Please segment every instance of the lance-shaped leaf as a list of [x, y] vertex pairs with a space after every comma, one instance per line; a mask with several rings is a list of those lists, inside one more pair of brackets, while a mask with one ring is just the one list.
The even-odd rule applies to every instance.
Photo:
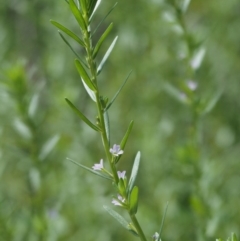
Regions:
[[72, 162], [82, 168], [94, 174], [95, 175], [99, 176], [108, 180], [114, 181], [112, 180], [114, 179], [110, 176], [94, 170], [79, 163], [74, 161], [75, 160], [73, 160], [69, 158], [66, 159]]
[[121, 150], [124, 150], [126, 144], [131, 131], [134, 123], [133, 119], [130, 123], [128, 128], [120, 144]]
[[107, 137], [109, 145], [110, 145], [110, 126], [108, 113], [106, 110], [104, 113], [104, 120], [106, 132]]
[[[132, 121], [130, 123], [128, 128], [120, 144], [121, 151], [122, 150], [124, 150], [126, 144], [129, 136], [130, 134], [134, 123], [132, 119]], [[116, 156], [115, 163], [119, 163], [118, 162], [120, 159], [122, 155], [119, 155], [117, 158]]]
[[183, 0], [181, 8], [182, 12], [185, 13], [186, 12], [191, 1], [192, 0]]
[[163, 88], [167, 93], [178, 101], [185, 104], [188, 103], [189, 100], [185, 94], [178, 89], [172, 85], [168, 83], [164, 83]]
[[114, 5], [110, 10], [105, 16], [99, 23], [95, 29], [92, 33], [92, 37], [94, 35], [97, 30], [103, 22], [107, 17], [113, 10], [116, 6], [117, 4], [116, 2]]
[[75, 62], [76, 67], [81, 77], [87, 86], [93, 91], [97, 90], [96, 89], [95, 85], [92, 82], [86, 71], [82, 65], [79, 60], [76, 59]]
[[160, 241], [161, 239], [162, 230], [164, 223], [167, 211], [168, 207], [168, 201], [167, 204], [165, 208], [164, 214], [162, 220], [160, 229], [159, 234], [158, 240], [156, 241]]
[[237, 237], [235, 233], [232, 233], [231, 237], [231, 241], [238, 241]]
[[190, 63], [191, 67], [195, 70], [199, 68], [201, 65], [206, 52], [205, 48], [201, 47], [203, 48], [198, 49], [194, 54], [194, 55], [191, 60]]
[[118, 189], [119, 193], [121, 196], [125, 196], [126, 194], [126, 190], [124, 180], [121, 178], [120, 177], [118, 184]]
[[130, 72], [121, 86], [112, 99], [108, 105], [107, 104], [106, 110], [108, 110], [111, 106], [119, 94], [129, 78], [132, 72], [131, 70]]
[[96, 97], [95, 92], [90, 89], [86, 84], [82, 78], [81, 77], [82, 82], [84, 86], [84, 87], [91, 98], [95, 103], [96, 101]]
[[72, 12], [74, 16], [82, 30], [86, 30], [87, 29], [86, 26], [85, 22], [80, 11], [77, 7], [74, 1], [75, 0], [69, 0], [69, 5]]
[[59, 30], [59, 34], [60, 36], [63, 40], [68, 46], [75, 55], [81, 62], [86, 68], [87, 66], [76, 52], [72, 47], [70, 44], [62, 34]]
[[140, 152], [138, 152], [135, 158], [131, 174], [128, 185], [127, 189], [127, 193], [130, 194], [133, 188], [138, 172], [140, 161], [140, 156], [141, 156]]
[[90, 17], [89, 20], [91, 21], [92, 18], [94, 14], [98, 8], [101, 2], [101, 0], [94, 0], [92, 1], [91, 2], [91, 3], [89, 7], [88, 13]]
[[204, 115], [212, 111], [216, 105], [222, 95], [223, 91], [224, 90], [219, 90], [208, 102], [202, 112], [203, 116]]
[[103, 206], [106, 211], [114, 218], [126, 229], [135, 235], [137, 235], [138, 237], [137, 231], [132, 228], [132, 224], [127, 222], [121, 215], [112, 209], [107, 206], [103, 205], [105, 206]]
[[96, 45], [93, 52], [93, 57], [94, 59], [97, 55], [99, 51], [101, 46], [102, 46], [102, 44], [111, 31], [113, 27], [113, 23], [111, 23], [102, 35]]
[[99, 65], [97, 69], [97, 70], [98, 75], [101, 71], [105, 63], [113, 49], [115, 45], [118, 38], [118, 35], [113, 41], [107, 51]]
[[130, 211], [130, 215], [135, 215], [137, 213], [138, 205], [138, 187], [136, 186], [134, 186], [130, 194], [129, 202], [130, 208], [129, 213]]
[[55, 136], [51, 138], [45, 143], [40, 151], [38, 158], [42, 161], [51, 153], [57, 144], [60, 138], [60, 136], [59, 135], [55, 135]]
[[65, 27], [59, 23], [53, 20], [50, 20], [51, 23], [59, 29], [61, 30], [77, 42], [82, 46], [85, 47], [85, 45], [83, 41], [75, 34], [70, 30]]
[[101, 131], [101, 129], [97, 126], [92, 123], [81, 111], [77, 109], [78, 108], [74, 106], [73, 103], [66, 98], [65, 99], [68, 104], [79, 117], [89, 126], [96, 131]]

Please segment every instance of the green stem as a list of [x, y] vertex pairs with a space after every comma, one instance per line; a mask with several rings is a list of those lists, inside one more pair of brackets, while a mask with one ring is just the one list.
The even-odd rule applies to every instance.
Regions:
[[[115, 183], [118, 184], [119, 179], [117, 173], [116, 167], [111, 154], [109, 150], [110, 150], [109, 141], [107, 137], [106, 126], [105, 128], [104, 111], [101, 101], [101, 97], [99, 91], [97, 80], [96, 62], [95, 61], [92, 55], [92, 43], [91, 34], [90, 30], [84, 33], [84, 39], [86, 47], [85, 47], [87, 54], [87, 58], [88, 66], [90, 70], [91, 74], [91, 79], [95, 85], [96, 87], [95, 96], [96, 94], [96, 103], [98, 115], [99, 120], [101, 129], [101, 135], [102, 141], [108, 161], [112, 171]], [[147, 240], [137, 219], [135, 215], [132, 215], [129, 213], [131, 219], [137, 231], [139, 236], [142, 241], [147, 241]], [[84, 16], [86, 23], [90, 24], [89, 23], [87, 17], [88, 16]]]
[[139, 236], [142, 241], [147, 241], [147, 240], [138, 221], [135, 215], [131, 215], [129, 214], [134, 225], [137, 231]]
[[96, 93], [95, 91], [96, 98], [96, 102], [98, 114], [99, 122], [100, 120], [100, 125], [102, 130], [101, 132], [101, 136], [106, 155], [110, 166], [113, 173], [114, 179], [117, 184], [118, 181], [118, 177], [116, 169], [114, 165], [111, 160], [112, 160], [112, 156], [109, 150], [110, 148], [109, 143], [106, 132], [105, 122], [103, 113], [104, 111], [101, 104], [100, 96], [97, 81], [97, 77], [96, 64], [94, 59], [92, 55], [92, 41], [90, 32], [86, 32], [84, 37], [86, 46], [87, 58], [88, 63], [91, 74], [91, 78], [93, 82], [96, 86]]

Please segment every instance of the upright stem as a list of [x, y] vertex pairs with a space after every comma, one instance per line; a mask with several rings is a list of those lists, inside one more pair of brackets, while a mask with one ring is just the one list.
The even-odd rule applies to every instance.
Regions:
[[129, 214], [132, 221], [134, 225], [138, 232], [138, 234], [141, 240], [143, 241], [147, 241], [147, 240], [138, 221], [135, 215], [131, 215]]
[[[97, 76], [96, 63], [93, 57], [92, 52], [93, 52], [91, 34], [90, 29], [89, 27], [88, 31], [84, 32], [84, 36], [85, 48], [86, 49], [88, 66], [90, 70], [92, 83], [93, 82], [95, 84], [96, 88], [95, 94], [96, 98], [96, 103], [98, 115], [99, 123], [100, 121], [101, 132], [101, 136], [106, 155], [113, 174], [114, 180], [117, 185], [119, 180], [117, 173], [116, 169], [115, 164], [112, 159], [112, 156], [109, 150], [110, 150], [109, 141], [107, 135], [104, 116], [104, 107], [102, 106], [100, 93], [99, 92], [97, 80]], [[139, 237], [142, 241], [147, 241], [147, 240], [137, 219], [135, 215], [131, 215], [129, 212], [129, 215], [138, 233]], [[86, 15], [85, 16], [85, 22], [89, 24], [88, 19]]]

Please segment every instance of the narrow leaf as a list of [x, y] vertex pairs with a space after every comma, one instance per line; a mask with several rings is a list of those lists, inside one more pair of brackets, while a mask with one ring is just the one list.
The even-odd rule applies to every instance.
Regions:
[[42, 162], [49, 154], [50, 154], [57, 144], [60, 138], [60, 136], [59, 135], [55, 135], [55, 136], [49, 139], [43, 146], [38, 157]]
[[112, 209], [107, 206], [103, 205], [105, 206], [103, 206], [106, 211], [114, 218], [126, 229], [130, 231], [132, 230], [129, 227], [129, 223], [118, 213]]
[[194, 56], [193, 57], [190, 62], [191, 67], [195, 70], [199, 68], [200, 67], [206, 52], [205, 48], [201, 47], [203, 48], [201, 48], [195, 52]]
[[131, 192], [130, 197], [130, 213], [131, 215], [135, 215], [137, 213], [138, 205], [138, 187], [136, 186], [134, 186]]
[[88, 13], [90, 13], [90, 14], [87, 15], [91, 15], [90, 11], [91, 11], [91, 8], [93, 10], [96, 4], [97, 0], [89, 0], [88, 3]]
[[96, 90], [96, 88], [89, 77], [86, 71], [82, 65], [79, 60], [75, 60], [75, 64], [78, 71], [80, 75], [84, 81], [87, 86], [92, 90], [94, 90], [92, 91]]
[[183, 13], [185, 13], [186, 12], [191, 1], [192, 0], [183, 0], [182, 7], [181, 8]]
[[97, 126], [92, 123], [82, 112], [79, 111], [81, 110], [76, 109], [78, 108], [74, 106], [73, 103], [66, 98], [65, 99], [68, 104], [79, 117], [89, 126], [96, 131], [101, 131], [101, 129]]
[[87, 29], [84, 20], [80, 11], [77, 7], [74, 1], [75, 0], [69, 0], [69, 2], [70, 8], [74, 16], [82, 30], [86, 30]]
[[96, 97], [95, 92], [90, 89], [86, 84], [82, 78], [81, 79], [83, 84], [87, 92], [93, 101], [96, 102]]
[[102, 173], [94, 170], [79, 163], [74, 161], [75, 160], [73, 160], [69, 158], [66, 159], [72, 162], [82, 168], [94, 174], [95, 175], [97, 175], [108, 180], [114, 181], [113, 180], [110, 176], [109, 176]]
[[[128, 128], [120, 144], [121, 150], [124, 150], [126, 144], [129, 136], [130, 134], [134, 123], [132, 119], [132, 121], [130, 123]], [[121, 155], [117, 157], [115, 161], [115, 163], [118, 163], [119, 159], [120, 161]]]
[[128, 188], [127, 187], [127, 192], [128, 194], [131, 193], [132, 190], [137, 176], [140, 162], [140, 156], [141, 156], [140, 152], [138, 152], [135, 158], [131, 174], [129, 181]]
[[106, 109], [107, 111], [111, 106], [121, 91], [129, 78], [132, 72], [131, 70], [130, 72], [121, 86], [114, 96], [113, 98], [107, 106]]
[[114, 9], [117, 5], [117, 1], [112, 8], [110, 10], [105, 16], [99, 23], [95, 29], [92, 33], [92, 37], [94, 35], [97, 30], [103, 22]]
[[102, 46], [102, 44], [108, 35], [111, 31], [113, 27], [113, 23], [111, 23], [102, 35], [96, 45], [93, 52], [93, 57], [94, 59], [97, 55], [99, 51], [101, 46]]
[[68, 35], [73, 39], [78, 42], [81, 46], [85, 47], [85, 45], [83, 41], [75, 34], [71, 31], [59, 23], [53, 20], [50, 20], [51, 23], [59, 29], [61, 30]]
[[72, 47], [70, 44], [65, 38], [60, 31], [58, 32], [60, 36], [63, 40], [68, 46], [75, 55], [84, 66], [87, 67], [87, 66], [76, 52]]
[[231, 241], [238, 241], [237, 237], [235, 233], [232, 233], [231, 237]]
[[224, 90], [219, 90], [207, 104], [204, 109], [202, 113], [202, 114], [206, 114], [212, 111], [213, 109], [216, 105], [222, 95], [223, 91]]
[[131, 131], [134, 123], [133, 119], [130, 123], [128, 128], [120, 144], [121, 150], [124, 150], [126, 144]]
[[97, 69], [97, 70], [98, 75], [101, 71], [105, 63], [112, 51], [115, 45], [118, 38], [118, 35], [113, 41], [107, 51], [99, 65]]
[[94, 1], [94, 5], [93, 3], [90, 10], [89, 8], [89, 12], [90, 18], [89, 17], [90, 22], [91, 20], [94, 15], [94, 14], [98, 8], [101, 2], [101, 0], [96, 0], [98, 1]]
[[188, 99], [186, 95], [178, 89], [169, 83], [164, 83], [163, 88], [167, 93], [178, 101], [185, 104], [188, 102]]
[[168, 207], [168, 203], [169, 205], [168, 201], [167, 204], [165, 208], [164, 214], [162, 219], [161, 228], [160, 226], [159, 236], [157, 241], [160, 241], [161, 240], [161, 236], [162, 230], [164, 223], [167, 211]]
[[106, 110], [104, 113], [104, 120], [106, 132], [107, 137], [109, 145], [110, 145], [110, 126], [108, 113]]

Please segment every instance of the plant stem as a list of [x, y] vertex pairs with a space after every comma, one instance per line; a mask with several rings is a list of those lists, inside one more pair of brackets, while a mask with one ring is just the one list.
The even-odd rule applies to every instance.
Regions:
[[137, 231], [139, 236], [142, 241], [147, 241], [147, 240], [138, 221], [135, 215], [131, 215], [129, 214], [134, 225]]
[[[101, 97], [99, 91], [97, 80], [97, 76], [96, 63], [92, 54], [93, 52], [91, 33], [90, 28], [88, 28], [89, 30], [85, 32], [84, 33], [84, 34], [85, 50], [86, 48], [88, 66], [90, 70], [92, 83], [93, 82], [95, 84], [96, 88], [95, 94], [96, 98], [96, 103], [98, 115], [98, 118], [100, 123], [101, 133], [101, 137], [104, 149], [110, 166], [112, 171], [115, 183], [117, 185], [119, 180], [115, 164], [112, 159], [112, 156], [109, 150], [110, 149], [109, 142], [107, 135], [104, 116], [104, 108], [102, 105], [101, 101]], [[139, 237], [142, 241], [147, 241], [147, 240], [137, 219], [135, 215], [131, 215], [129, 212], [129, 215], [138, 233]], [[89, 24], [88, 19], [86, 15], [85, 16], [85, 22]]]

